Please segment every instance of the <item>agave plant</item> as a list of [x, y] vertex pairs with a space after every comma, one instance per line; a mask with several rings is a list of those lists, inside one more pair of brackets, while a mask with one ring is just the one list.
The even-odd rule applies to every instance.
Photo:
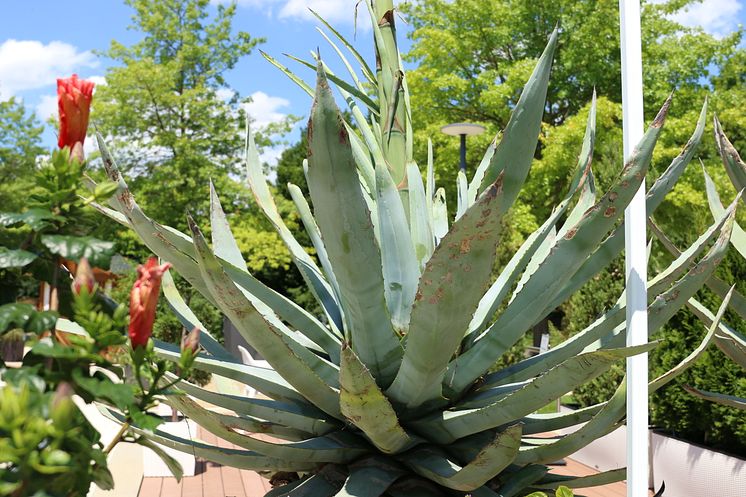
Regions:
[[[164, 294], [186, 328], [202, 327], [204, 350], [193, 367], [254, 387], [267, 398], [248, 398], [225, 391], [213, 392], [183, 381], [166, 401], [212, 433], [240, 448], [227, 449], [157, 431], [150, 436], [159, 443], [226, 465], [264, 472], [279, 483], [267, 496], [514, 496], [539, 491], [554, 493], [559, 486], [584, 487], [624, 479], [624, 468], [584, 478], [548, 474], [548, 463], [568, 455], [624, 423], [625, 382], [608, 401], [570, 413], [534, 414], [537, 410], [609, 369], [614, 362], [653, 349], [655, 343], [625, 348], [625, 297], [581, 332], [547, 352], [490, 373], [495, 361], [528, 331], [619, 254], [624, 246], [620, 218], [645, 176], [671, 100], [666, 102], [610, 189], [597, 200], [591, 167], [595, 132], [595, 102], [590, 111], [583, 146], [566, 196], [493, 280], [491, 274], [504, 216], [517, 199], [534, 157], [558, 32], [552, 33], [499, 141], [492, 142], [471, 180], [458, 176], [459, 201], [453, 221], [449, 217], [443, 188], [436, 189], [430, 152], [424, 177], [413, 158], [411, 102], [396, 43], [392, 0], [368, 3], [376, 49], [375, 72], [342, 36], [324, 23], [362, 67], [362, 81], [331, 37], [326, 38], [351, 72], [351, 84], [332, 73], [323, 61], [300, 62], [317, 70], [315, 90], [275, 59], [269, 58], [313, 97], [305, 169], [309, 192], [287, 185], [318, 257], [311, 257], [288, 230], [276, 207], [251, 134], [246, 139], [247, 178], [256, 201], [280, 235], [324, 313], [318, 317], [261, 283], [247, 270], [215, 190], [211, 184], [211, 245], [191, 217], [188, 235], [158, 223], [142, 212], [99, 135], [99, 146], [108, 175], [120, 186], [110, 205], [96, 208], [137, 232], [145, 244], [219, 308], [272, 367], [268, 369], [240, 364], [209, 334], [180, 297], [169, 277], [164, 278]], [[735, 203], [688, 249], [650, 282], [649, 332], [659, 329], [708, 279], [728, 248]], [[648, 212], [654, 211], [690, 161], [703, 133], [705, 106], [690, 141], [647, 193]], [[347, 103], [354, 122], [346, 122], [335, 104], [330, 81]], [[650, 383], [651, 392], [672, 379], [690, 364], [690, 357], [672, 371]], [[176, 346], [156, 341], [160, 356], [179, 360]], [[546, 438], [546, 433], [586, 423], [574, 433]]]
[[[736, 201], [740, 198], [746, 185], [746, 165], [725, 134], [716, 116], [714, 122], [715, 141], [724, 167], [733, 185], [739, 193]], [[714, 331], [710, 339], [722, 352], [746, 370], [746, 337], [722, 321]], [[742, 319], [746, 319], [746, 298], [732, 288], [728, 291], [728, 284], [713, 275], [705, 282], [709, 289], [717, 295], [724, 298], [730, 294], [728, 298], [731, 310]], [[746, 410], [746, 399], [724, 394], [699, 390], [685, 385], [684, 388], [691, 394], [709, 401], [736, 408]], [[719, 217], [725, 210], [713, 181], [703, 166], [706, 193], [710, 209], [714, 217]], [[730, 243], [742, 257], [746, 257], [746, 232], [734, 221]], [[704, 305], [693, 298], [686, 305], [709, 327], [714, 321], [713, 316]], [[680, 251], [652, 224], [653, 231], [672, 254], [677, 255]]]

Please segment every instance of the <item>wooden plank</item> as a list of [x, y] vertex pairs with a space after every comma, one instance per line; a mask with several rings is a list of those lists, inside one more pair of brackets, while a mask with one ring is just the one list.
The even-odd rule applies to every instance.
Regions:
[[[581, 488], [577, 489], [576, 493], [588, 497], [626, 497], [626, 482], [616, 482], [606, 485], [593, 487]], [[567, 464], [564, 466], [553, 466], [551, 473], [573, 476], [588, 476], [598, 473], [598, 471], [567, 457], [565, 460]], [[655, 493], [651, 491], [647, 494], [651, 496]]]
[[205, 442], [206, 443], [212, 445], [216, 445], [217, 443], [217, 437], [213, 434], [208, 431], [201, 428], [198, 431], [199, 434], [199, 438]]
[[[226, 466], [221, 466], [221, 475], [225, 497], [247, 497], [239, 469]], [[217, 439], [218, 446], [222, 448], [237, 448], [234, 444], [229, 443], [222, 439]], [[248, 497], [252, 497], [257, 494], [249, 494]]]
[[245, 492], [248, 497], [260, 496], [267, 492], [270, 488], [269, 482], [265, 479], [255, 472], [247, 470], [241, 470], [240, 472]]
[[182, 489], [184, 478], [179, 482], [173, 477], [163, 478], [163, 484], [160, 492], [161, 497], [182, 497]]
[[195, 476], [185, 477], [182, 480], [182, 490], [181, 497], [203, 497], [203, 476], [205, 469], [205, 462], [198, 459], [195, 469]]
[[[223, 489], [223, 485], [220, 465], [209, 461], [204, 461], [205, 470], [202, 475], [202, 483], [203, 495], [206, 497], [217, 497], [224, 496]], [[212, 445], [217, 445], [218, 439], [216, 436], [200, 427], [198, 431], [200, 438], [206, 443]]]
[[225, 496], [224, 492], [220, 465], [209, 461], [205, 461], [205, 470], [202, 476], [203, 495], [206, 497], [216, 497]]
[[142, 480], [138, 494], [139, 497], [160, 497], [161, 488], [162, 486], [163, 478], [157, 477], [146, 477], [142, 479]]

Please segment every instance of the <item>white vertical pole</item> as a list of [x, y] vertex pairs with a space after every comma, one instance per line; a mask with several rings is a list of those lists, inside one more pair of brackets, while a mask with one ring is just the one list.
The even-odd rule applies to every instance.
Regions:
[[[646, 289], [647, 273], [645, 180], [625, 211], [625, 263], [627, 307], [626, 312], [628, 346], [647, 343], [647, 293]], [[643, 136], [644, 118], [643, 112], [641, 39], [640, 18], [640, 0], [619, 0], [620, 10], [624, 156], [626, 161], [631, 155], [634, 147]], [[648, 354], [640, 354], [627, 360], [627, 497], [647, 497], [649, 468], [648, 429]]]

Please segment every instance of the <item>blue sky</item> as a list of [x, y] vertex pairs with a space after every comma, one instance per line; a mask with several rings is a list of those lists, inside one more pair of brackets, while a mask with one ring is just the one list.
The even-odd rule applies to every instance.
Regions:
[[[56, 111], [55, 78], [76, 72], [81, 77], [101, 82], [110, 61], [96, 55], [94, 51], [107, 49], [112, 38], [127, 45], [136, 42], [138, 34], [127, 29], [132, 11], [120, 0], [0, 0], [3, 10], [0, 20], [0, 100], [16, 95], [43, 120]], [[311, 6], [334, 24], [344, 35], [352, 39], [354, 0], [238, 0], [238, 10], [233, 27], [267, 39], [261, 49], [281, 59], [284, 52], [308, 58], [308, 51], [319, 47], [328, 60], [333, 58], [332, 51], [316, 31], [317, 22], [306, 10]], [[227, 75], [228, 83], [243, 96], [252, 96], [253, 102], [247, 109], [260, 124], [281, 118], [284, 114], [307, 115], [311, 99], [282, 74], [267, 62], [255, 51]], [[712, 33], [723, 34], [746, 22], [746, 0], [705, 0], [688, 11], [677, 14], [678, 20], [687, 25], [700, 25]], [[372, 64], [371, 44], [366, 12], [361, 4], [356, 45]], [[54, 143], [54, 134], [48, 129], [45, 139], [50, 148]], [[299, 67], [298, 72], [312, 81], [313, 75]], [[270, 160], [279, 153], [279, 149], [267, 153], [266, 158]], [[407, 26], [400, 22], [399, 31], [406, 31]], [[226, 3], [231, 0], [211, 0], [215, 3]], [[406, 51], [408, 42], [401, 37]]]

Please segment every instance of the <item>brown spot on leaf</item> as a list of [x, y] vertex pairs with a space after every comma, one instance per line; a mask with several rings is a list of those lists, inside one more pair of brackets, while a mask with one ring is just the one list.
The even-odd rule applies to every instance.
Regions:
[[663, 106], [658, 113], [655, 118], [650, 127], [658, 128], [662, 127], [672, 102], [672, 95], [670, 95], [665, 102]]
[[609, 194], [609, 200], [610, 202], [614, 202], [618, 197], [618, 193], [614, 191], [611, 191]]
[[307, 152], [307, 156], [309, 159], [312, 155], [311, 144], [313, 140], [313, 119], [309, 117], [307, 128], [307, 142], [308, 144], [306, 148]]
[[469, 253], [471, 248], [470, 246], [471, 242], [471, 238], [466, 238], [461, 241], [459, 249], [460, 253], [463, 254]]
[[577, 228], [572, 228], [565, 234], [564, 238], [568, 240], [572, 239], [575, 235], [577, 231]]
[[444, 290], [442, 287], [439, 287], [435, 294], [428, 299], [428, 303], [432, 305], [435, 305], [439, 303], [443, 296]]
[[349, 142], [349, 137], [347, 131], [342, 122], [342, 118], [338, 115], [339, 137], [339, 142], [342, 144], [347, 145]]
[[495, 198], [502, 190], [503, 186], [504, 175], [504, 171], [502, 171], [494, 182], [486, 189], [482, 195], [481, 201], [488, 202]]
[[132, 209], [134, 205], [134, 201], [133, 197], [129, 191], [130, 190], [124, 190], [119, 196], [119, 198], [120, 202], [124, 203], [128, 209]]
[[610, 206], [605, 210], [604, 215], [605, 217], [609, 217], [613, 216], [616, 212], [616, 208], [612, 206]]
[[388, 10], [388, 11], [384, 13], [381, 19], [378, 23], [380, 27], [384, 27], [388, 25], [390, 25], [393, 29], [394, 25], [394, 14], [393, 10]]

